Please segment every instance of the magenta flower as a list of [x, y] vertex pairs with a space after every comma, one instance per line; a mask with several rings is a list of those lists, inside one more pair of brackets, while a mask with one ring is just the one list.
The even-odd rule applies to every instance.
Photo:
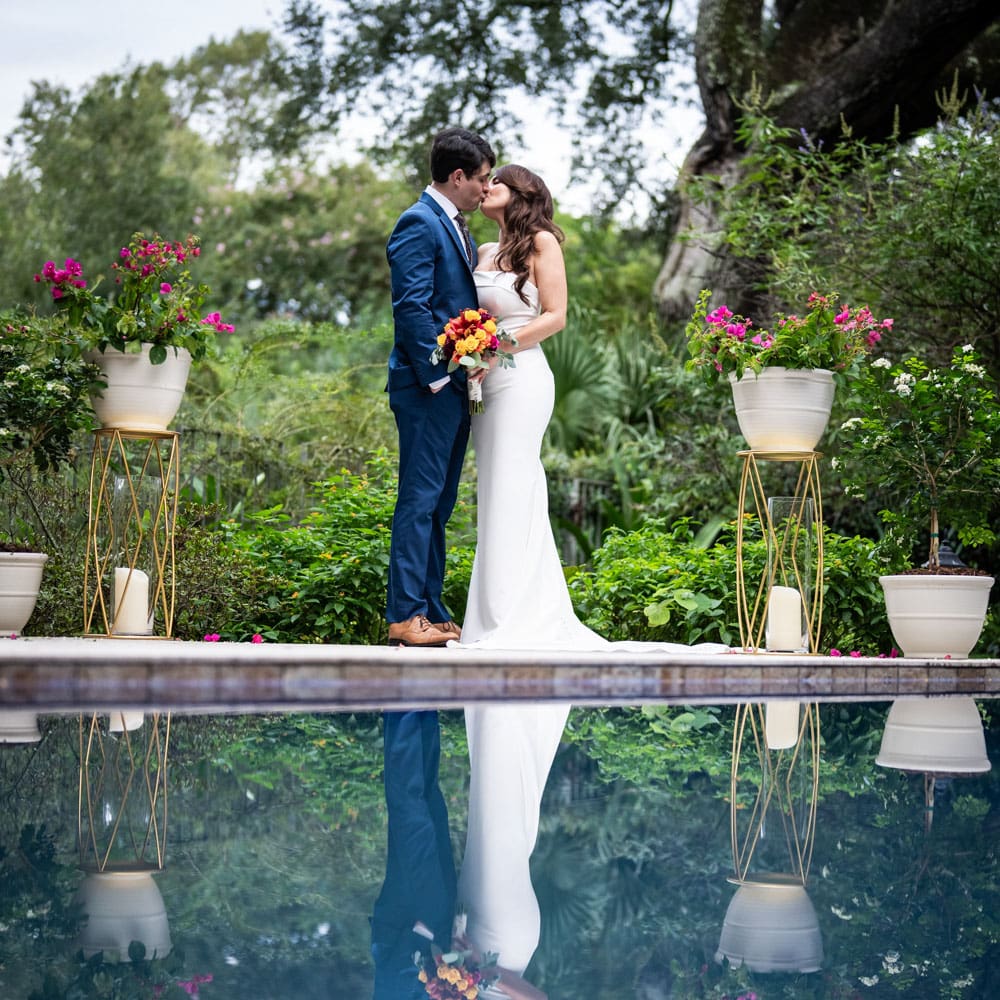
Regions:
[[833, 657], [839, 657], [843, 655], [839, 650], [835, 648], [831, 648], [829, 655]]
[[172, 290], [172, 285], [168, 282], [163, 282], [160, 286], [160, 293], [164, 295], [169, 294]]
[[204, 636], [204, 642], [218, 642], [220, 639], [220, 635], [217, 633], [209, 633]]
[[261, 634], [256, 633], [251, 637], [251, 642], [255, 644], [263, 643], [264, 640]]

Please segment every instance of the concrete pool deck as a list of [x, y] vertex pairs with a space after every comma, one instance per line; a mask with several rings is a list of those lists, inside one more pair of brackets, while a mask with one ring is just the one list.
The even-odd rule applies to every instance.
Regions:
[[186, 712], [263, 711], [351, 711], [426, 707], [455, 708], [474, 702], [566, 702], [578, 705], [634, 705], [646, 703], [718, 704], [786, 698], [808, 701], [887, 701], [901, 696], [964, 695], [986, 698], [1000, 697], [1000, 659], [937, 660], [840, 657], [770, 653], [554, 652], [397, 649], [371, 646], [203, 642], [95, 637], [0, 639], [0, 708], [46, 712], [140, 708]]

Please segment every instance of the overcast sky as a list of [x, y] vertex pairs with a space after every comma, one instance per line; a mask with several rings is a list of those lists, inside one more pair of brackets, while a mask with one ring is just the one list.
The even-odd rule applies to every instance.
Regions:
[[[0, 0], [0, 40], [4, 44], [0, 60], [0, 138], [10, 133], [33, 80], [44, 80], [73, 88], [82, 86], [103, 73], [119, 70], [126, 64], [170, 63], [210, 41], [230, 38], [240, 29], [278, 29], [284, 9], [284, 0], [172, 0], [171, 4], [157, 5], [109, 0]], [[525, 124], [526, 149], [510, 151], [521, 162], [543, 174], [563, 209], [587, 211], [587, 193], [569, 186], [568, 168], [572, 153], [570, 142], [543, 113]], [[677, 132], [657, 137], [662, 141], [656, 155], [666, 157], [668, 174], [680, 166], [683, 155], [700, 128], [700, 114], [679, 111], [671, 117]]]

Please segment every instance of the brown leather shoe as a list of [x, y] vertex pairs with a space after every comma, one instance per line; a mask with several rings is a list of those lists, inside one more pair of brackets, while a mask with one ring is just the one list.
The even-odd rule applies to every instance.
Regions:
[[455, 621], [451, 620], [441, 623], [432, 623], [432, 627], [448, 632], [451, 639], [460, 640], [461, 636], [461, 628]]
[[403, 622], [389, 624], [389, 633], [388, 642], [390, 646], [442, 647], [455, 636], [449, 631], [445, 631], [442, 627], [432, 625], [424, 615], [417, 615]]

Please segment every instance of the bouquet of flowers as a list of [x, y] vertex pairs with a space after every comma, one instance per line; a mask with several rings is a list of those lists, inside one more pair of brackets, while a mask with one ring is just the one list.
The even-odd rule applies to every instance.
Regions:
[[[437, 339], [437, 346], [431, 354], [432, 364], [447, 360], [449, 373], [461, 365], [469, 369], [489, 368], [488, 359], [496, 357], [502, 367], [514, 367], [513, 355], [501, 349], [500, 342], [505, 341], [512, 346], [517, 346], [516, 340], [498, 327], [496, 319], [487, 310], [480, 308], [469, 308], [461, 311], [459, 315], [450, 319]], [[471, 379], [468, 384], [470, 414], [479, 414], [484, 412], [481, 381]]]
[[491, 953], [484, 955], [481, 963], [473, 962], [471, 951], [451, 951], [443, 954], [436, 945], [432, 945], [432, 954], [428, 956], [418, 952], [414, 958], [419, 969], [418, 978], [424, 985], [426, 994], [434, 1000], [475, 1000], [500, 979], [496, 965], [498, 955]]

